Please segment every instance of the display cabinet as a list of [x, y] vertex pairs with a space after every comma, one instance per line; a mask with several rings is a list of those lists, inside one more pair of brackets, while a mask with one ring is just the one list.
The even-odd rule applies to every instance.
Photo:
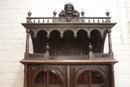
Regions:
[[[106, 17], [86, 17], [84, 16], [85, 12], [83, 11], [82, 10], [80, 14], [77, 10], [76, 11], [72, 3], [66, 3], [64, 6], [64, 10], [63, 10], [59, 13], [57, 18], [57, 13], [55, 10], [53, 13], [53, 17], [32, 17], [30, 11], [28, 12], [27, 23], [22, 23], [26, 30], [26, 46], [25, 55], [24, 59], [20, 61], [24, 66], [24, 87], [115, 87], [114, 76], [114, 65], [118, 61], [114, 59], [114, 55], [112, 50], [111, 31], [111, 30], [116, 23], [112, 23], [111, 21], [111, 17], [109, 16], [110, 12], [106, 11]], [[104, 53], [104, 44], [106, 39], [108, 39], [108, 47], [109, 49], [107, 53]], [[32, 41], [33, 47], [32, 45], [33, 51], [33, 53], [30, 53], [30, 49], [29, 51], [30, 45], [30, 40]]]

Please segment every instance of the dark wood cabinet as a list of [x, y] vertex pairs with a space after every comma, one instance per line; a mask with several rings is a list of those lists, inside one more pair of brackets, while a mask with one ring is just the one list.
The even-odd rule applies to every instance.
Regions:
[[[109, 12], [106, 12], [107, 17], [84, 17], [85, 12], [81, 12], [82, 17], [81, 18], [79, 12], [75, 10], [73, 5], [70, 3], [66, 3], [64, 9], [59, 13], [59, 17], [56, 17], [57, 12], [55, 10], [53, 13], [54, 17], [31, 17], [31, 12], [28, 12], [27, 23], [22, 23], [22, 24], [26, 29], [26, 44], [25, 57], [23, 60], [19, 61], [24, 64], [24, 87], [115, 87], [114, 80], [114, 64], [118, 61], [114, 59], [114, 55], [112, 49], [111, 35], [111, 31], [112, 27], [117, 23], [111, 23], [111, 17], [109, 17]], [[107, 35], [108, 37], [108, 49], [109, 47], [108, 53], [104, 53], [104, 43]], [[33, 53], [29, 53], [29, 42], [31, 38], [33, 45]]]
[[[111, 87], [113, 81], [111, 76], [113, 75], [113, 71], [111, 70], [112, 66], [108, 63], [108, 64], [104, 62], [104, 63], [97, 64], [99, 63], [95, 61], [97, 63], [90, 63], [87, 61], [82, 61], [82, 64], [78, 62], [78, 60], [72, 63], [72, 60], [67, 60], [69, 61], [64, 61], [64, 63], [62, 63], [59, 61], [55, 61], [55, 63], [54, 63], [47, 61], [46, 60], [46, 64], [41, 64], [37, 63], [33, 64], [30, 64], [26, 67], [28, 68], [26, 80], [27, 80], [27, 87]], [[43, 62], [45, 62], [44, 60]], [[71, 63], [68, 63], [69, 62]]]

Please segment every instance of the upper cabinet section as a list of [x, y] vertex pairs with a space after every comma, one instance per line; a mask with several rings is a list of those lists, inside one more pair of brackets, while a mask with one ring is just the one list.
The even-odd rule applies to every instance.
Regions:
[[[106, 59], [113, 58], [112, 46], [111, 39], [111, 31], [112, 27], [117, 23], [111, 23], [111, 17], [109, 17], [110, 12], [107, 11], [106, 14], [107, 17], [85, 17], [84, 15], [85, 13], [82, 9], [81, 13], [78, 12], [71, 3], [68, 3], [64, 5], [64, 10], [62, 10], [59, 14], [58, 13], [59, 17], [56, 17], [57, 13], [55, 10], [53, 13], [53, 17], [31, 17], [31, 13], [32, 14], [30, 11], [28, 12], [27, 23], [22, 23], [22, 24], [26, 29], [27, 33], [26, 40], [26, 46], [25, 59], [73, 59], [75, 60], [80, 59], [93, 59], [97, 58], [100, 59], [104, 58]], [[109, 52], [107, 53], [103, 53], [105, 39], [108, 34], [108, 42]], [[33, 54], [30, 54], [29, 51], [29, 36], [30, 34], [33, 45]]]

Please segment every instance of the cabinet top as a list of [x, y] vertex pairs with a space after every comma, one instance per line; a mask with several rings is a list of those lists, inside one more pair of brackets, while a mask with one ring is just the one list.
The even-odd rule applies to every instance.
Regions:
[[107, 9], [107, 12], [105, 13], [106, 15], [106, 17], [87, 17], [83, 16], [85, 15], [85, 11], [84, 13], [83, 8], [81, 12], [80, 12], [76, 10], [75, 9], [74, 5], [71, 3], [67, 3], [64, 5], [64, 9], [60, 11], [60, 14], [59, 12], [58, 17], [56, 16], [57, 14], [56, 10], [53, 11], [53, 17], [32, 17], [32, 13], [30, 11], [26, 14], [28, 14], [27, 21], [27, 23], [76, 23], [74, 22], [79, 23], [111, 23], [111, 17], [109, 17], [110, 13]]
[[24, 64], [108, 64], [113, 63], [113, 64], [118, 62], [118, 61], [114, 59], [115, 60], [111, 59], [113, 60], [21, 60], [20, 62]]

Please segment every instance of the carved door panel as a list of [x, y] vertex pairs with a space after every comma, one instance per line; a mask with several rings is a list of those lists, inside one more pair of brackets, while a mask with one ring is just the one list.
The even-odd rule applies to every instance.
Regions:
[[94, 68], [89, 66], [87, 67], [88, 66], [84, 67], [81, 66], [81, 68], [79, 67], [74, 67], [72, 68], [72, 72], [73, 76], [72, 74], [73, 83], [70, 85], [73, 87], [109, 87], [106, 85], [106, 81], [102, 73]]
[[100, 75], [101, 74], [96, 71], [87, 70], [83, 72], [78, 76], [78, 78], [76, 80], [76, 87], [87, 87], [85, 86], [90, 87], [104, 87], [104, 82], [103, 77]]
[[39, 73], [36, 77], [34, 81], [34, 87], [64, 87], [62, 85], [62, 81], [59, 76], [60, 75], [57, 75], [55, 71], [51, 70], [43, 70], [43, 71]]
[[30, 83], [32, 80], [32, 84], [31, 87], [66, 87], [66, 75], [65, 71], [66, 73], [66, 68], [64, 66], [60, 66], [56, 67], [58, 66], [44, 65], [46, 66], [39, 66], [41, 67], [37, 66], [36, 69], [32, 70], [33, 71], [32, 76], [30, 74]]

